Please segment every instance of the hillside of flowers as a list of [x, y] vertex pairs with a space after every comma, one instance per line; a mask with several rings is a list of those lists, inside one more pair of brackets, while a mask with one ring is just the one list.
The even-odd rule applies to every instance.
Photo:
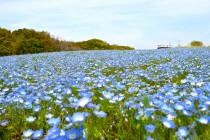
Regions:
[[210, 138], [210, 48], [197, 48], [193, 49], [187, 48], [177, 49], [149, 50], [111, 51], [84, 51], [45, 53], [26, 55], [0, 57], [0, 139], [49, 140], [71, 140], [75, 139], [88, 140], [93, 140], [97, 139], [106, 140], [112, 139], [139, 140], [207, 140]]

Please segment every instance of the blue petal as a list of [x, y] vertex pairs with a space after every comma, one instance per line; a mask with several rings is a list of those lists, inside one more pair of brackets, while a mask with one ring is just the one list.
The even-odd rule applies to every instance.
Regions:
[[34, 113], [35, 112], [39, 112], [41, 110], [41, 106], [39, 105], [35, 106], [33, 108]]
[[26, 118], [26, 121], [29, 122], [33, 122], [36, 118], [37, 117], [29, 116], [30, 117]]
[[145, 125], [146, 132], [147, 130], [149, 133], [153, 133], [156, 128], [156, 126], [152, 124], [148, 124], [150, 125]]
[[33, 139], [40, 139], [42, 136], [44, 131], [42, 130], [44, 129], [42, 129], [34, 131], [34, 134], [32, 136]]
[[84, 97], [78, 100], [78, 106], [84, 107], [84, 106], [90, 102], [91, 102], [91, 98], [87, 97]]
[[86, 117], [86, 113], [84, 112], [76, 112], [72, 115], [71, 120], [72, 118], [72, 123], [79, 123], [85, 121]]
[[73, 127], [74, 128], [72, 128], [69, 130], [65, 132], [65, 137], [70, 140], [78, 139], [79, 135], [79, 131], [77, 130]]
[[206, 116], [202, 116], [197, 120], [201, 123], [204, 124], [208, 124], [210, 121], [210, 116], [208, 116], [204, 115]]
[[146, 136], [146, 140], [155, 140], [150, 136]]
[[102, 111], [97, 111], [96, 109], [93, 113], [97, 116], [101, 118], [105, 118], [107, 115], [108, 114]]
[[161, 109], [163, 113], [168, 114], [176, 112], [170, 107], [166, 104], [165, 103], [160, 106], [160, 111]]
[[174, 108], [177, 110], [184, 110], [185, 108], [184, 109], [184, 104], [181, 102], [179, 102], [175, 104]]
[[71, 122], [71, 116], [66, 116], [64, 117], [67, 122]]
[[29, 137], [35, 132], [31, 129], [23, 131], [23, 137]]
[[59, 125], [60, 121], [61, 121], [60, 118], [60, 117], [56, 118], [51, 118], [48, 120], [47, 121], [47, 122], [49, 125], [54, 127]]
[[162, 122], [165, 127], [170, 128], [175, 128], [176, 127], [173, 121], [171, 120], [166, 119], [168, 118], [162, 117]]
[[46, 140], [50, 139], [54, 139], [60, 136], [60, 129], [59, 129], [55, 127], [51, 128], [48, 130], [48, 132], [46, 138]]
[[180, 127], [178, 129], [179, 134], [183, 137], [187, 137], [187, 136], [189, 133], [188, 129], [184, 126]]

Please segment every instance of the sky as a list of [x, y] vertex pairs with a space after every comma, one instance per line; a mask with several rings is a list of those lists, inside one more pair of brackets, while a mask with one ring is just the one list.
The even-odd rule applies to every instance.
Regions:
[[210, 0], [0, 0], [0, 27], [8, 29], [12, 31], [23, 28], [34, 29], [38, 31], [46, 31], [55, 37], [63, 40], [72, 41], [82, 41], [94, 38], [101, 39], [111, 44], [125, 45], [133, 47], [136, 49], [156, 49], [158, 44], [170, 44], [174, 47], [178, 46], [179, 41], [181, 45], [186, 45], [195, 40], [202, 41], [206, 45], [210, 45]]

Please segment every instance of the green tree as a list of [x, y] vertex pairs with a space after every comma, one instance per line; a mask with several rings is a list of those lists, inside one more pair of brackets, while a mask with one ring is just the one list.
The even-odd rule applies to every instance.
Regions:
[[77, 45], [75, 46], [78, 46], [85, 50], [134, 50], [134, 48], [127, 46], [111, 45], [108, 43], [102, 40], [98, 39], [94, 39], [96, 38], [85, 41], [79, 42], [74, 43]]
[[30, 54], [34, 53], [38, 53], [43, 52], [44, 46], [40, 45], [39, 41], [38, 40], [34, 38], [29, 38], [31, 39], [23, 39], [20, 46], [19, 47], [19, 52], [17, 53], [21, 54], [25, 54], [30, 53]]
[[93, 38], [95, 39], [91, 39], [85, 42], [88, 48], [86, 49], [95, 50], [104, 50], [110, 45], [106, 42], [98, 39]]
[[11, 31], [8, 30], [3, 28], [0, 28], [0, 56], [5, 55], [10, 55], [12, 50], [11, 47], [12, 36]]
[[53, 37], [47, 32], [43, 31], [39, 32], [32, 29], [27, 29], [25, 28], [16, 30], [12, 32], [9, 30], [2, 28], [0, 28], [0, 56], [8, 55], [25, 54], [35, 53], [48, 52], [60, 51], [79, 50], [131, 50], [135, 49], [128, 46], [110, 45], [110, 44], [102, 40], [94, 38], [86, 41], [76, 42], [60, 40], [57, 38]]
[[5, 40], [1, 43], [0, 44], [0, 56], [9, 55], [10, 55], [10, 45], [8, 41], [6, 40]]
[[34, 30], [30, 29], [25, 29], [19, 29], [13, 32], [13, 35], [15, 39], [15, 43], [11, 44], [14, 46], [12, 47], [17, 49], [16, 54], [20, 54], [35, 53], [46, 52], [50, 52], [55, 51], [55, 46], [53, 46], [52, 38], [51, 38], [49, 33], [42, 31], [43, 32], [38, 32]]
[[203, 45], [204, 44], [200, 41], [193, 41], [189, 44], [193, 47], [202, 47]]

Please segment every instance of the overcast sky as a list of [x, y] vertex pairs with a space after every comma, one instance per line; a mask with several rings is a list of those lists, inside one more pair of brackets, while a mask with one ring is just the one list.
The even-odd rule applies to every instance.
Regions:
[[186, 45], [193, 40], [203, 41], [204, 45], [210, 45], [210, 0], [0, 0], [0, 27], [9, 29], [10, 30], [14, 30], [22, 28], [28, 28], [40, 31], [46, 31], [53, 35], [65, 40], [72, 41], [78, 41], [87, 40], [93, 38], [99, 38], [111, 44], [128, 45], [136, 48], [137, 49], [156, 49], [158, 44], [167, 44], [171, 43], [174, 47], [178, 45], [178, 41], [180, 40], [181, 45]]

